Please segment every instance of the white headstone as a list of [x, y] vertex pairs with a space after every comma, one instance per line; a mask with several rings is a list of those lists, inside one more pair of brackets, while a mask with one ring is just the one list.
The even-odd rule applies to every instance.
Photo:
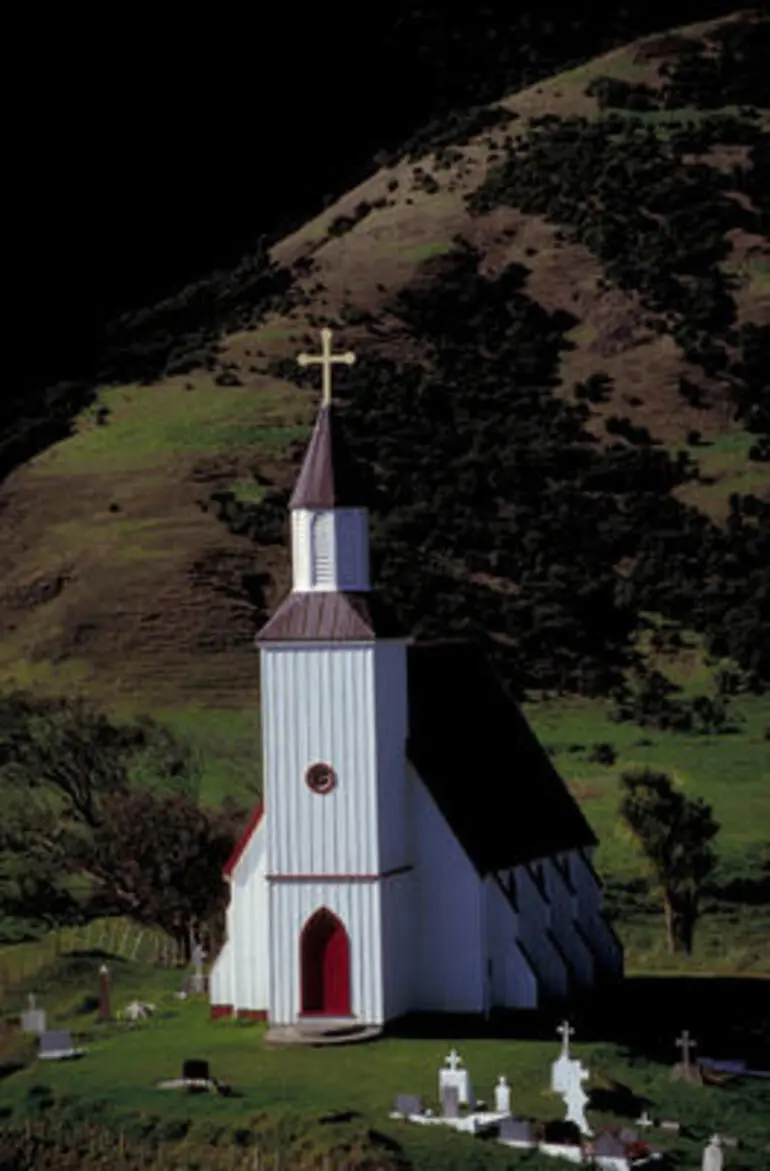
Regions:
[[443, 1090], [449, 1086], [457, 1089], [460, 1103], [471, 1107], [475, 1106], [475, 1099], [467, 1069], [461, 1067], [462, 1061], [454, 1048], [445, 1060], [445, 1067], [439, 1071], [439, 1100], [442, 1099]]
[[719, 1135], [713, 1135], [704, 1149], [702, 1159], [702, 1171], [722, 1171], [723, 1165], [723, 1153], [720, 1140]]
[[511, 1111], [511, 1090], [504, 1075], [501, 1075], [495, 1088], [495, 1112], [510, 1115]]
[[566, 1090], [568, 1082], [571, 1062], [569, 1047], [569, 1039], [574, 1033], [574, 1029], [570, 1027], [569, 1022], [565, 1020], [556, 1030], [562, 1037], [562, 1050], [558, 1059], [551, 1064], [551, 1090], [562, 1095]]
[[646, 1109], [640, 1117], [640, 1118], [636, 1120], [636, 1125], [644, 1128], [648, 1128], [654, 1126], [654, 1122], [648, 1115]]
[[28, 1009], [21, 1013], [21, 1026], [24, 1033], [36, 1034], [39, 1035], [45, 1032], [47, 1028], [47, 1015], [45, 1010], [36, 1007], [36, 999], [34, 993], [28, 994]]
[[583, 1088], [583, 1084], [590, 1076], [588, 1071], [578, 1059], [571, 1063], [569, 1080], [563, 1096], [567, 1109], [565, 1120], [574, 1123], [584, 1136], [591, 1136], [592, 1132], [589, 1127], [585, 1115], [585, 1108], [589, 1099]]

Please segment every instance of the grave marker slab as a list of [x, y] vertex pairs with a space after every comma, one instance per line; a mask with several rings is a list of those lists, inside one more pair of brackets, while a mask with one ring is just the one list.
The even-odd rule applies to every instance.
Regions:
[[394, 1112], [406, 1118], [412, 1115], [418, 1115], [422, 1113], [422, 1105], [420, 1097], [414, 1095], [405, 1094], [397, 1096], [395, 1105]]
[[460, 1116], [459, 1107], [460, 1103], [459, 1098], [459, 1092], [456, 1086], [444, 1086], [442, 1093], [442, 1116], [448, 1119], [456, 1119]]
[[60, 1060], [82, 1056], [83, 1049], [75, 1049], [72, 1045], [71, 1034], [69, 1030], [53, 1030], [42, 1033], [39, 1038], [39, 1045], [38, 1058], [45, 1060]]

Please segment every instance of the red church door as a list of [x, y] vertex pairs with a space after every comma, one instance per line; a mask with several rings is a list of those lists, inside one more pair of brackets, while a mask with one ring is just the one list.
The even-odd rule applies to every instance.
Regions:
[[302, 1014], [325, 1016], [346, 1016], [351, 1014], [350, 1001], [350, 958], [349, 937], [342, 922], [326, 908], [322, 908], [311, 916], [303, 928], [300, 944]]

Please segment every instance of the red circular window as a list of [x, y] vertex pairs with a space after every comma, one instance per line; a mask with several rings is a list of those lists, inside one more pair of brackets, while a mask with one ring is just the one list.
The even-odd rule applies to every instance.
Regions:
[[310, 766], [307, 770], [305, 779], [308, 786], [313, 792], [320, 794], [325, 794], [330, 792], [334, 787], [336, 783], [336, 776], [334, 771], [331, 766], [323, 763], [318, 763]]

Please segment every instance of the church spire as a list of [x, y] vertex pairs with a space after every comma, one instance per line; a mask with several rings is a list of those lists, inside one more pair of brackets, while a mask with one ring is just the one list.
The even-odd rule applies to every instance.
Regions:
[[363, 507], [363, 492], [356, 478], [344, 443], [340, 434], [339, 417], [331, 395], [331, 368], [333, 364], [352, 365], [356, 359], [352, 352], [333, 354], [331, 348], [332, 331], [324, 328], [321, 332], [323, 352], [319, 355], [299, 354], [297, 361], [300, 366], [321, 364], [323, 376], [322, 402], [299, 476], [289, 505], [290, 509], [326, 509]]
[[342, 437], [337, 408], [331, 397], [331, 368], [333, 364], [353, 365], [356, 356], [351, 352], [333, 354], [331, 347], [332, 331], [324, 328], [321, 332], [323, 352], [319, 355], [300, 354], [297, 361], [301, 366], [320, 364], [323, 372], [323, 398], [299, 476], [289, 504], [292, 521], [293, 592], [337, 592], [369, 590], [368, 525], [364, 491], [355, 474], [355, 470]]

